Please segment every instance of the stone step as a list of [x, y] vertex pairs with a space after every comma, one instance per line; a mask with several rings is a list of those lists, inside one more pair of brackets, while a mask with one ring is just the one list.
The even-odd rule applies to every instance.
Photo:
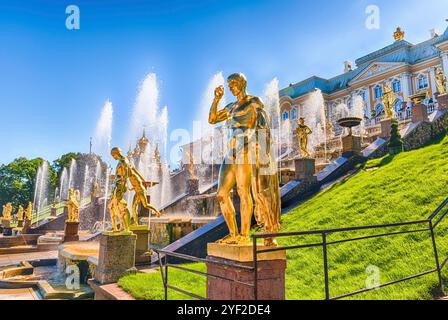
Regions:
[[20, 246], [15, 246], [7, 248], [0, 248], [0, 255], [14, 254], [21, 253], [35, 252], [39, 251], [38, 246], [36, 245], [18, 245]]

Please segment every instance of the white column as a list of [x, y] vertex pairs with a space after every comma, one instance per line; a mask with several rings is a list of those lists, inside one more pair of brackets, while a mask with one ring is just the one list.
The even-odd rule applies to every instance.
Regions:
[[431, 90], [433, 94], [433, 99], [434, 97], [435, 92], [436, 94], [437, 88], [435, 81], [435, 69], [434, 67], [430, 67], [429, 70], [429, 79], [431, 86]]
[[448, 51], [443, 51], [445, 52], [441, 52], [440, 56], [441, 56], [442, 63], [442, 67], [445, 74], [448, 74]]
[[371, 97], [370, 94], [370, 89], [371, 88], [367, 87], [362, 90], [364, 90], [366, 94], [365, 95], [365, 100], [367, 111], [366, 109], [366, 114], [369, 119], [372, 115], [371, 110], [372, 106], [370, 104]]
[[411, 93], [411, 74], [409, 73], [402, 73], [401, 76], [401, 83], [403, 95], [404, 100], [406, 101], [409, 95], [410, 97]]

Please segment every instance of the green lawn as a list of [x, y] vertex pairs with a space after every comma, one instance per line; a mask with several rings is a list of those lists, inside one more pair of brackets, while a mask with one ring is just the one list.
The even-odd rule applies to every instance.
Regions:
[[[282, 232], [299, 231], [380, 224], [426, 219], [448, 195], [448, 137], [422, 149], [370, 161], [357, 174], [337, 183], [325, 191], [320, 193], [282, 217]], [[392, 236], [332, 245], [328, 249], [329, 278], [331, 297], [364, 288], [370, 276], [369, 270], [378, 270], [380, 283], [384, 283], [435, 268], [435, 264], [430, 233], [426, 232]], [[289, 250], [287, 256], [286, 293], [288, 299], [324, 299], [324, 279], [322, 253], [322, 248]], [[432, 299], [437, 293], [437, 277], [435, 273], [423, 277], [358, 295], [354, 299]], [[126, 277], [119, 282], [123, 288], [138, 298], [163, 299], [162, 283], [160, 273], [149, 275], [138, 275]], [[189, 280], [196, 276], [170, 268], [170, 283], [188, 290], [204, 293], [204, 282]], [[448, 255], [448, 217], [437, 227], [436, 238], [441, 260]], [[400, 231], [421, 228], [422, 227], [391, 228], [387, 230], [350, 232], [329, 235], [327, 240], [332, 241], [379, 233]], [[294, 245], [321, 241], [320, 236], [308, 236], [279, 239], [280, 245]], [[180, 295], [169, 295], [173, 299], [179, 299]], [[444, 271], [444, 275], [448, 280], [447, 267]]]

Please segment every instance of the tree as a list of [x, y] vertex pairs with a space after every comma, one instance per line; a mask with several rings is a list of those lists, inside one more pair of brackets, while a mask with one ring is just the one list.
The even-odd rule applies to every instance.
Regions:
[[72, 160], [73, 159], [77, 160], [79, 158], [80, 154], [80, 153], [71, 152], [63, 155], [59, 158], [53, 161], [52, 167], [59, 177], [64, 167], [69, 167]]
[[396, 119], [392, 119], [391, 125], [391, 129], [390, 138], [388, 144], [389, 154], [395, 155], [403, 151], [403, 141], [398, 128], [398, 120]]
[[[44, 160], [42, 158], [30, 159], [32, 160], [22, 157], [16, 159], [7, 165], [0, 166], [0, 208], [4, 204], [11, 202], [16, 210], [19, 204], [27, 207], [28, 201], [33, 201], [37, 170]], [[50, 167], [50, 180], [54, 180], [55, 172]], [[54, 191], [54, 184], [50, 186]]]

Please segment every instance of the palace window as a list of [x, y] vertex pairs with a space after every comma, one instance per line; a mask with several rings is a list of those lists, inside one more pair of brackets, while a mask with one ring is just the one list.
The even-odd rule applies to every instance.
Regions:
[[381, 86], [378, 86], [374, 88], [374, 93], [375, 99], [381, 98], [383, 94], [383, 91]]
[[375, 112], [375, 116], [381, 115], [380, 114], [383, 112], [384, 108], [382, 104], [377, 104], [379, 105], [376, 105], [374, 110]]
[[288, 111], [284, 111], [282, 115], [282, 118], [284, 121], [289, 119], [289, 112]]
[[399, 80], [395, 80], [393, 83], [393, 91], [396, 93], [401, 92], [401, 81]]
[[397, 99], [394, 104], [394, 108], [396, 112], [398, 112], [402, 110], [402, 101], [399, 99]]
[[429, 87], [429, 82], [427, 77], [423, 75], [421, 75], [418, 79], [418, 89], [421, 90], [425, 89]]
[[295, 120], [298, 118], [298, 110], [295, 108], [294, 108], [291, 113], [291, 117], [294, 121]]

